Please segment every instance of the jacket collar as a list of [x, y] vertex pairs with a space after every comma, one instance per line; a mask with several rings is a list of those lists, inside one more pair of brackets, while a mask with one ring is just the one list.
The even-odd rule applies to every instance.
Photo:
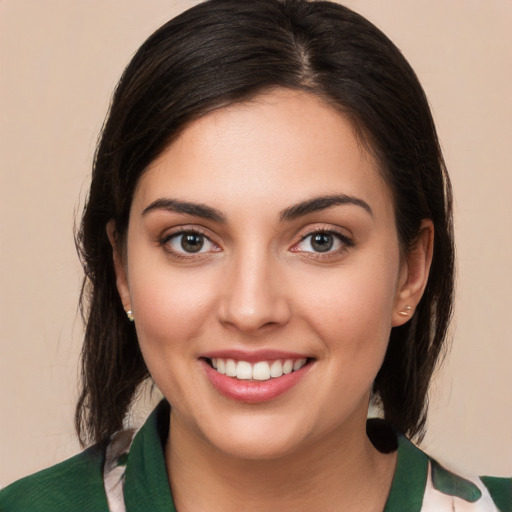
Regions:
[[[152, 510], [152, 512], [176, 512], [171, 493], [165, 462], [164, 449], [168, 434], [170, 407], [164, 399], [151, 414], [136, 435], [131, 446], [126, 467], [124, 491], [126, 512], [138, 512], [142, 510]], [[420, 512], [428, 474], [428, 457], [410, 441], [400, 434], [392, 434], [396, 436], [398, 447], [397, 464], [389, 496], [385, 507], [384, 512]]]

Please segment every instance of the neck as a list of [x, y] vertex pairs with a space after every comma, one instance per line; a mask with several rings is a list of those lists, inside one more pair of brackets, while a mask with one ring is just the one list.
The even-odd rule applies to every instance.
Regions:
[[341, 510], [382, 511], [391, 485], [397, 453], [385, 455], [376, 450], [366, 436], [364, 422], [360, 429], [349, 429], [357, 434], [347, 435], [346, 431], [333, 432], [318, 441], [311, 443], [292, 454], [288, 454], [268, 460], [247, 460], [220, 451], [188, 429], [171, 414], [171, 425], [166, 450], [166, 460], [172, 492], [176, 507], [179, 512], [209, 511], [214, 512], [277, 510], [284, 512], [310, 510], [336, 511]]

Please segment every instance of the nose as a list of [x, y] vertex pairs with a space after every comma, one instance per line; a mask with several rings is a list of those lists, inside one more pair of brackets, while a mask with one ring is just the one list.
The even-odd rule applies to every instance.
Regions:
[[254, 250], [251, 255], [244, 251], [230, 266], [229, 270], [224, 277], [222, 298], [219, 307], [219, 319], [222, 324], [252, 336], [261, 334], [284, 325], [289, 321], [291, 311], [286, 288], [278, 264], [271, 255]]

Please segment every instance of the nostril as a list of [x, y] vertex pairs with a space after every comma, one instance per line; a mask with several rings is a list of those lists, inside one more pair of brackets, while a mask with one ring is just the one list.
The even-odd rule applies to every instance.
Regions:
[[240, 303], [234, 303], [220, 311], [219, 318], [221, 324], [251, 334], [257, 334], [266, 332], [284, 325], [288, 322], [290, 316], [288, 308], [275, 304], [269, 305], [260, 303], [259, 307], [245, 307]]

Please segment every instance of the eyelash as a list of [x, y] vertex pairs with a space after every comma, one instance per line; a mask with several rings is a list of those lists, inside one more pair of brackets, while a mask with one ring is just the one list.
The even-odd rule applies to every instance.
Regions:
[[339, 255], [345, 252], [356, 245], [353, 240], [344, 234], [343, 234], [338, 231], [331, 228], [315, 228], [301, 236], [301, 239], [299, 243], [294, 245], [293, 249], [308, 239], [316, 235], [326, 235], [334, 237], [342, 246], [333, 250], [329, 249], [325, 252], [317, 251], [300, 251], [296, 249], [294, 252], [301, 252], [307, 255], [306, 257], [314, 259], [324, 259], [333, 257], [335, 255]]
[[[326, 259], [343, 253], [355, 245], [354, 241], [345, 235], [331, 228], [316, 228], [302, 235], [300, 241], [291, 248], [291, 252], [299, 252], [308, 256], [305, 256], [312, 259]], [[216, 247], [218, 247], [202, 230], [196, 227], [182, 227], [164, 235], [160, 238], [159, 243], [169, 255], [175, 258], [182, 259], [192, 259], [209, 252], [219, 252], [217, 251], [209, 251], [201, 252], [202, 245], [198, 252], [194, 252], [178, 251], [170, 247], [169, 243], [174, 239], [184, 235], [197, 235], [203, 238], [207, 242]], [[309, 238], [317, 235], [326, 235], [334, 237], [342, 246], [333, 250], [329, 249], [324, 252], [320, 251], [310, 251], [298, 250], [297, 247]]]
[[206, 242], [210, 243], [217, 248], [217, 245], [200, 229], [196, 227], [195, 228], [187, 227], [181, 227], [183, 228], [178, 228], [170, 233], [166, 234], [160, 238], [159, 243], [169, 255], [175, 258], [182, 259], [192, 259], [211, 251], [201, 252], [202, 246], [198, 252], [194, 252], [178, 251], [170, 247], [170, 243], [172, 240], [184, 235], [196, 235], [202, 237]]

